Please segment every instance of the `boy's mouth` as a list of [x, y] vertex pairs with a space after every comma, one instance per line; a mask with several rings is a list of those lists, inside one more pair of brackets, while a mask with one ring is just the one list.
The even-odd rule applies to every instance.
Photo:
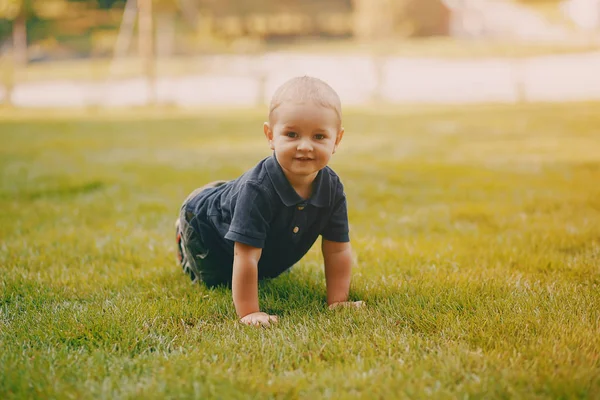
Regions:
[[313, 158], [305, 157], [296, 157], [295, 159], [299, 161], [311, 161], [312, 159]]

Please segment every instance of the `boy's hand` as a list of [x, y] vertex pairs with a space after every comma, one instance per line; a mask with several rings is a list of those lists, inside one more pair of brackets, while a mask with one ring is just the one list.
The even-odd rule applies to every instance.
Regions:
[[336, 302], [329, 305], [329, 309], [332, 310], [338, 308], [359, 308], [364, 307], [365, 304], [364, 301], [356, 301], [352, 302], [350, 301], [346, 301], [344, 302]]
[[278, 323], [278, 317], [274, 315], [270, 315], [266, 313], [262, 312], [255, 312], [245, 316], [239, 321], [247, 325], [260, 326], [270, 326], [271, 323], [275, 324]]

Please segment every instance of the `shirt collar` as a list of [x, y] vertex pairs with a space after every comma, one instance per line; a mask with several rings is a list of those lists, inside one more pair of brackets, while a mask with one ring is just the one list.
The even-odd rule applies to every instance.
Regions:
[[317, 207], [326, 207], [330, 206], [331, 200], [330, 179], [323, 169], [319, 171], [313, 183], [313, 192], [310, 198], [306, 200], [299, 196], [290, 184], [276, 158], [274, 154], [265, 160], [265, 165], [267, 173], [277, 193], [285, 206], [289, 207], [299, 204], [307, 203]]

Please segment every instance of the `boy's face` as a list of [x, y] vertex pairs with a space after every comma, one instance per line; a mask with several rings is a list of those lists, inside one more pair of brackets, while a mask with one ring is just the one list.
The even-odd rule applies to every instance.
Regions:
[[309, 178], [314, 179], [319, 171], [327, 165], [332, 155], [336, 150], [343, 136], [344, 130], [340, 126], [338, 116], [334, 110], [310, 102], [302, 103], [284, 102], [274, 112], [269, 123], [264, 123], [264, 132], [271, 148], [275, 153], [278, 161], [287, 177], [292, 183]]

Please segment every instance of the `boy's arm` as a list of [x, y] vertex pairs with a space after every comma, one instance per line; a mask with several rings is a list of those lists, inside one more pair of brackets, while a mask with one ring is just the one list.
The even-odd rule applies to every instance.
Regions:
[[232, 282], [232, 292], [235, 309], [237, 314], [243, 323], [254, 325], [269, 325], [270, 322], [277, 322], [277, 317], [260, 312], [258, 298], [258, 262], [262, 253], [262, 249], [237, 242], [235, 242], [234, 249], [234, 256]]
[[327, 291], [327, 302], [331, 309], [339, 305], [348, 305], [361, 306], [363, 302], [348, 303], [348, 297], [351, 279], [352, 257], [352, 252], [350, 242], [335, 242], [324, 239], [322, 241], [322, 251], [324, 259]]

